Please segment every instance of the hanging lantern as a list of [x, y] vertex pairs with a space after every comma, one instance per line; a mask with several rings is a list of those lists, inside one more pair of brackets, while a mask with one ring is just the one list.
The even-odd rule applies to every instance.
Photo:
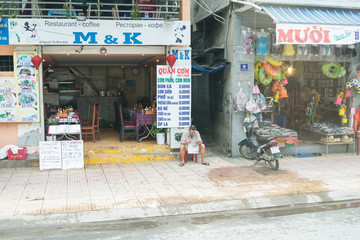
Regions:
[[173, 55], [171, 54], [167, 56], [167, 60], [171, 68], [172, 68], [174, 64], [176, 61], [176, 57]]
[[41, 64], [42, 60], [42, 58], [37, 55], [33, 57], [32, 56], [31, 60], [34, 65], [36, 69], [38, 69], [40, 64]]

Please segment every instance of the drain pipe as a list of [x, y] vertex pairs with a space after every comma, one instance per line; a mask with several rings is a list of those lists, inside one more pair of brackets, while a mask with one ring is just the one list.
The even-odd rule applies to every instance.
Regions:
[[259, 6], [253, 3], [241, 0], [231, 0], [231, 2], [236, 3], [244, 4], [245, 5], [249, 5], [259, 10], [260, 11], [263, 9]]

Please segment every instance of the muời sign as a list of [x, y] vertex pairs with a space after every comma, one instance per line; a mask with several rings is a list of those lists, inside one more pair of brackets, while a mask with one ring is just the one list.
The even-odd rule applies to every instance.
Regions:
[[322, 25], [316, 24], [312, 25], [279, 23], [276, 26], [276, 40], [277, 44], [319, 44], [323, 45], [344, 44], [354, 44], [360, 42], [360, 26], [329, 25]]
[[170, 23], [163, 21], [126, 20], [121, 21], [109, 20], [98, 20], [78, 21], [75, 19], [3, 19], [2, 24], [3, 33], [9, 35], [1, 37], [5, 39], [8, 37], [8, 41], [0, 41], [0, 44], [21, 45], [26, 45], [30, 44], [37, 45], [190, 45], [190, 21], [177, 21]]
[[174, 68], [164, 65], [158, 65], [157, 68], [157, 124], [158, 128], [162, 128], [185, 127], [190, 126], [191, 122], [191, 66], [173, 67]]

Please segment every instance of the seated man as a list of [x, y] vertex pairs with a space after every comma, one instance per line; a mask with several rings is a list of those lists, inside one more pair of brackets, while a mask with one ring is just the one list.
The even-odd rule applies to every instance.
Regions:
[[178, 165], [180, 166], [184, 166], [185, 162], [185, 154], [188, 150], [188, 145], [191, 144], [195, 144], [199, 145], [199, 149], [201, 154], [201, 163], [208, 166], [211, 165], [207, 162], [205, 162], [205, 146], [201, 139], [200, 134], [196, 129], [196, 125], [192, 125], [189, 127], [189, 131], [185, 131], [182, 135], [181, 140], [180, 153], [182, 162]]

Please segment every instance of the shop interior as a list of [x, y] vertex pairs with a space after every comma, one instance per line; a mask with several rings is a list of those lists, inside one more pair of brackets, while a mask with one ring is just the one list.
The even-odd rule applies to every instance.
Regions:
[[[100, 139], [97, 134], [95, 139], [83, 132], [82, 136], [87, 144], [105, 145], [111, 142], [120, 143], [119, 133], [121, 118], [125, 124], [131, 120], [132, 113], [139, 112], [155, 116], [155, 108], [153, 99], [156, 95], [156, 65], [165, 65], [165, 47], [121, 47], [113, 48], [108, 46], [104, 47], [81, 46], [69, 47], [43, 47], [43, 86], [44, 108], [46, 119], [45, 129], [51, 124], [67, 123], [71, 124], [76, 123], [81, 124], [82, 128], [86, 126], [92, 127], [92, 122], [100, 128]], [[123, 141], [136, 143], [136, 136], [125, 132]], [[100, 104], [100, 114], [94, 114], [95, 104]], [[149, 136], [142, 141], [155, 141]], [[143, 129], [139, 129], [139, 134], [143, 133]], [[120, 115], [119, 109], [120, 105], [122, 110]]]
[[[244, 52], [255, 53], [254, 78], [255, 76], [254, 87], [250, 90], [253, 99], [257, 106], [240, 105], [245, 92], [240, 91], [236, 94], [239, 111], [243, 108], [256, 115], [258, 125], [257, 134], [266, 137], [271, 136], [277, 138], [280, 147], [284, 147], [284, 153], [287, 147], [309, 147], [309, 153], [302, 155], [319, 155], [331, 151], [336, 148], [349, 150], [349, 145], [355, 153], [355, 141], [359, 117], [357, 111], [359, 107], [360, 77], [360, 67], [359, 63], [360, 44], [348, 45], [285, 45], [275, 44], [275, 29], [263, 30], [256, 31], [248, 30], [244, 33]], [[253, 38], [257, 39], [250, 48], [245, 39]], [[261, 40], [264, 37], [266, 41]]]

